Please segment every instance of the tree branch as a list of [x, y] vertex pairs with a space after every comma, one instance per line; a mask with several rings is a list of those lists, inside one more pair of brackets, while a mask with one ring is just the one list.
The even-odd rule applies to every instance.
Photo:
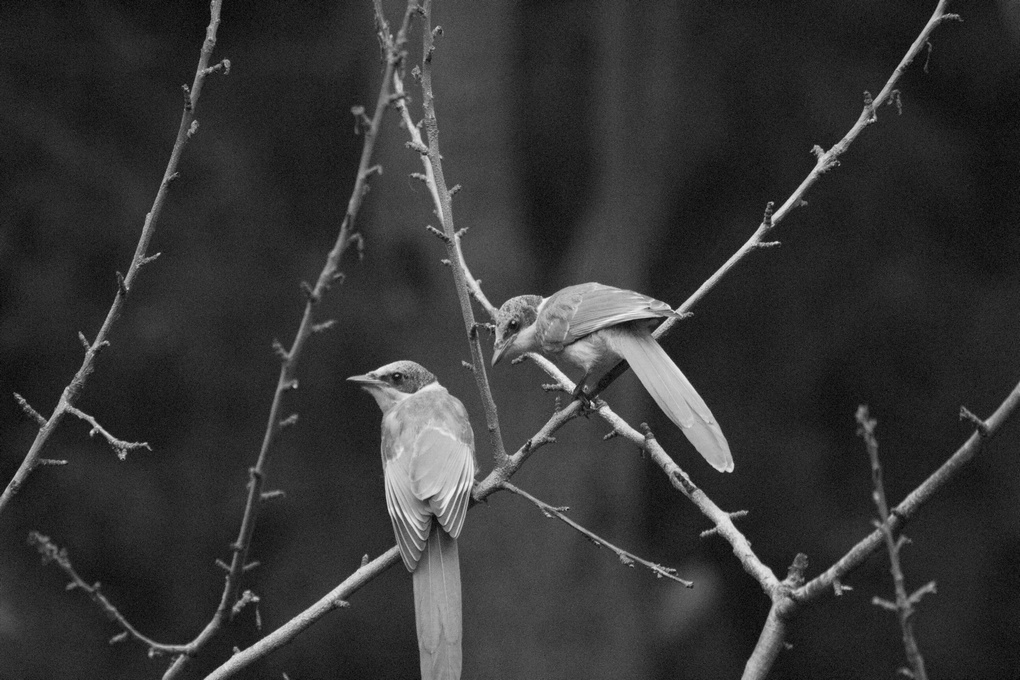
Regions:
[[640, 564], [650, 570], [659, 578], [669, 578], [689, 588], [694, 586], [694, 582], [678, 578], [676, 569], [662, 566], [643, 559], [610, 543], [574, 521], [565, 515], [566, 507], [554, 507], [540, 500], [516, 486], [508, 482], [502, 482], [501, 488], [528, 500], [541, 510], [546, 517], [558, 519], [577, 531], [599, 548], [604, 546], [613, 551], [625, 566], [632, 567], [636, 564]]
[[[232, 547], [233, 552], [219, 605], [211, 620], [190, 645], [187, 653], [179, 656], [164, 676], [164, 680], [177, 677], [193, 654], [215, 636], [230, 619], [240, 588], [240, 581], [248, 566], [248, 555], [261, 504], [265, 498], [264, 489], [267, 464], [272, 447], [281, 430], [295, 421], [293, 416], [281, 417], [284, 396], [297, 386], [297, 366], [308, 337], [329, 327], [330, 322], [316, 323], [314, 319], [315, 309], [333, 283], [342, 279], [339, 269], [341, 259], [351, 245], [361, 245], [360, 235], [353, 231], [356, 218], [367, 190], [368, 179], [380, 169], [370, 163], [384, 115], [392, 100], [390, 85], [392, 76], [403, 63], [406, 55], [404, 50], [410, 18], [414, 12], [413, 2], [409, 0], [400, 29], [394, 39], [382, 13], [377, 11], [377, 33], [385, 55], [385, 71], [377, 98], [373, 115], [364, 131], [364, 141], [355, 182], [337, 238], [313, 287], [305, 284], [306, 302], [301, 322], [289, 349], [277, 348], [281, 358], [281, 367], [262, 443], [256, 463], [249, 471], [248, 495], [238, 535]], [[351, 112], [364, 118], [364, 113], [356, 108]]]
[[[193, 82], [190, 88], [185, 86], [185, 104], [175, 143], [153, 204], [145, 219], [136, 249], [126, 275], [118, 274], [118, 290], [94, 341], [86, 346], [83, 362], [69, 384], [65, 387], [57, 404], [50, 416], [40, 428], [24, 459], [0, 496], [0, 515], [3, 512], [37, 466], [41, 463], [40, 453], [63, 418], [77, 402], [89, 377], [94, 370], [99, 352], [109, 344], [108, 338], [114, 325], [121, 315], [126, 300], [142, 267], [156, 258], [146, 254], [160, 219], [170, 185], [178, 175], [177, 169], [185, 146], [197, 129], [196, 109], [206, 76], [217, 69], [207, 67], [216, 42], [216, 33], [219, 25], [222, 0], [211, 0], [210, 18]], [[224, 60], [224, 71], [228, 70], [230, 63]]]

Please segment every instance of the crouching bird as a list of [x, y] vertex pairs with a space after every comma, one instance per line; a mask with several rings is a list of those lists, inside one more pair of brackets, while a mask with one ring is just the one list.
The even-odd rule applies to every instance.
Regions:
[[681, 430], [704, 458], [719, 471], [733, 471], [734, 465], [728, 444], [720, 427], [703, 399], [651, 334], [651, 329], [664, 318], [679, 316], [668, 304], [638, 293], [596, 283], [586, 283], [567, 287], [546, 298], [535, 295], [517, 296], [506, 301], [498, 311], [492, 365], [498, 363], [501, 358], [529, 352], [541, 353], [554, 360], [560, 357], [585, 370], [577, 388], [582, 391], [584, 382], [593, 374], [601, 374], [623, 359], [627, 362], [658, 405]]
[[464, 405], [437, 382], [435, 376], [415, 362], [403, 360], [388, 364], [368, 373], [347, 378], [372, 394], [383, 412], [381, 449], [387, 505], [404, 566], [412, 573], [422, 680], [458, 680], [462, 674], [462, 621], [461, 584], [457, 540], [466, 516], [476, 468], [473, 431]]

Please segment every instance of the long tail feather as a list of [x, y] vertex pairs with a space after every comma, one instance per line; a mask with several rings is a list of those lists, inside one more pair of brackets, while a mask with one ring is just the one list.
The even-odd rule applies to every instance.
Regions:
[[705, 402], [665, 351], [647, 331], [629, 328], [620, 330], [611, 338], [615, 348], [628, 362], [634, 372], [658, 405], [681, 430], [707, 462], [720, 471], [728, 472], [733, 470], [734, 465], [730, 449], [721, 429]]
[[420, 561], [413, 575], [413, 582], [422, 680], [460, 680], [462, 665], [462, 610], [460, 569], [457, 542], [434, 520], [433, 528]]

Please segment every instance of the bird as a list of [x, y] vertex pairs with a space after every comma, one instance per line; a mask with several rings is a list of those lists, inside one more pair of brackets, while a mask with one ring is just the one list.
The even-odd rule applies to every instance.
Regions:
[[495, 319], [493, 367], [503, 358], [530, 352], [540, 353], [554, 360], [561, 358], [585, 371], [574, 396], [583, 396], [583, 385], [589, 376], [604, 373], [622, 360], [626, 360], [648, 392], [673, 423], [677, 425], [707, 462], [721, 472], [731, 472], [734, 468], [732, 454], [721, 428], [707, 405], [680, 370], [651, 334], [651, 330], [661, 319], [681, 317], [668, 304], [636, 292], [592, 282], [565, 287], [547, 298], [536, 295], [522, 295], [508, 299], [498, 310]]
[[462, 615], [460, 570], [457, 540], [463, 527], [476, 472], [473, 431], [464, 404], [441, 386], [433, 374], [413, 361], [400, 360], [366, 373], [346, 378], [372, 394], [382, 411], [381, 448], [387, 506], [403, 563], [412, 575], [422, 680], [458, 680], [462, 674]]

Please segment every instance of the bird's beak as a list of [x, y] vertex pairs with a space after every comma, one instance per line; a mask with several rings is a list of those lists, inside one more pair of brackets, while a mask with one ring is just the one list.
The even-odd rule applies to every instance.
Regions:
[[380, 387], [386, 385], [386, 383], [376, 378], [371, 373], [352, 376], [347, 378], [348, 381], [356, 383], [364, 389], [368, 390], [372, 387]]
[[499, 362], [510, 345], [510, 339], [500, 341], [497, 340], [494, 345], [494, 350], [491, 362], [491, 366], [495, 366]]

